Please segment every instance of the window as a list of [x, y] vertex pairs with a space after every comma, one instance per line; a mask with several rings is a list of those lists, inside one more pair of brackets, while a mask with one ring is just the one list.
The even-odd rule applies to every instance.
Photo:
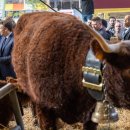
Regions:
[[50, 4], [52, 8], [58, 8], [58, 10], [61, 9], [66, 9], [79, 8], [79, 0], [50, 0]]

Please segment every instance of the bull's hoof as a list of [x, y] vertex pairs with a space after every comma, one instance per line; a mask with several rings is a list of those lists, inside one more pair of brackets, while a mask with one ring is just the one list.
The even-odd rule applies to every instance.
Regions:
[[39, 127], [39, 124], [37, 119], [36, 118], [33, 122], [33, 126], [35, 126]]

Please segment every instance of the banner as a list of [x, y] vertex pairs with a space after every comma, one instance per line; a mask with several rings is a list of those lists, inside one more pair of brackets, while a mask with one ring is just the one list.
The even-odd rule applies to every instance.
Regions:
[[13, 10], [23, 10], [24, 8], [24, 4], [13, 4]]
[[5, 4], [5, 10], [13, 10], [13, 4]]

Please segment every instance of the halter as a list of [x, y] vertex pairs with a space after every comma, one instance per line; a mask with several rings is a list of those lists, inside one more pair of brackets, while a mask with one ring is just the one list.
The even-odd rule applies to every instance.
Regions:
[[90, 48], [86, 57], [85, 64], [82, 68], [83, 74], [83, 78], [82, 82], [84, 87], [86, 87], [89, 93], [92, 97], [98, 101], [101, 100], [103, 100], [104, 95], [103, 92], [104, 92], [103, 89], [103, 77], [102, 72], [103, 64], [95, 57], [91, 48]]

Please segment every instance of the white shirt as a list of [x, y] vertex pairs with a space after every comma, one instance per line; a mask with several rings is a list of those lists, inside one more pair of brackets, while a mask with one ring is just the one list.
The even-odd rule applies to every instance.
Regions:
[[12, 33], [11, 31], [9, 34], [10, 35], [8, 35], [5, 37], [7, 40]]

